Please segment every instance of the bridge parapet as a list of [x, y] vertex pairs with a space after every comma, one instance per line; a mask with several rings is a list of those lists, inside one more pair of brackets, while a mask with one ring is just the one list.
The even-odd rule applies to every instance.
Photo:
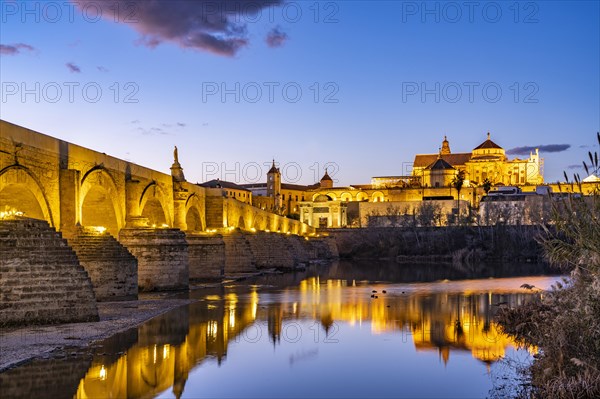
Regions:
[[[205, 229], [204, 188], [184, 181], [174, 181], [173, 176], [30, 130], [4, 121], [0, 121], [0, 211], [14, 210], [22, 212], [28, 217], [45, 220], [68, 237], [76, 233], [76, 226], [103, 226], [112, 236], [117, 236], [123, 227], [175, 227], [180, 229], [201, 231]], [[176, 171], [181, 179], [183, 172]]]
[[241, 230], [254, 232], [258, 231], [271, 232], [276, 232], [284, 234], [309, 235], [316, 232], [314, 228], [302, 222], [269, 212], [232, 198], [226, 198], [220, 189], [206, 189], [207, 226], [208, 230], [215, 229], [218, 231], [225, 229], [239, 228]]

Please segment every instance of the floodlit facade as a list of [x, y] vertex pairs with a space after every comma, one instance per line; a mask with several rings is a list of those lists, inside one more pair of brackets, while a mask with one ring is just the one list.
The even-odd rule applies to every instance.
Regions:
[[486, 180], [492, 185], [509, 185], [518, 186], [543, 184], [543, 160], [540, 156], [538, 149], [532, 151], [527, 159], [516, 158], [509, 161], [503, 148], [490, 139], [492, 134], [488, 133], [486, 140], [470, 152], [462, 153], [452, 153], [449, 142], [445, 136], [439, 154], [417, 154], [414, 161], [412, 175], [419, 180], [421, 185], [427, 187], [441, 187], [450, 185], [454, 176], [463, 171], [465, 179], [465, 185], [482, 186]]

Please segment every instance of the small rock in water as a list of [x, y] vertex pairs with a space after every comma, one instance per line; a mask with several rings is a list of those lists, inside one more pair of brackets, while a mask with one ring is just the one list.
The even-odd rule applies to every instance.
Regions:
[[382, 294], [383, 292], [385, 295], [386, 291], [387, 290], [382, 290]]
[[375, 295], [373, 294], [372, 293], [371, 298], [375, 298]]
[[377, 291], [376, 290], [372, 290], [372, 293], [377, 293]]

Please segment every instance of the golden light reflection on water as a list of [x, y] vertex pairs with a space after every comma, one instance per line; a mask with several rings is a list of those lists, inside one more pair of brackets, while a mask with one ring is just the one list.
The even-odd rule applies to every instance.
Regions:
[[[334, 324], [347, 324], [356, 328], [368, 324], [372, 334], [401, 334], [413, 343], [416, 351], [437, 351], [444, 364], [451, 362], [451, 352], [460, 351], [489, 364], [503, 357], [507, 349], [515, 346], [513, 341], [499, 332], [492, 315], [500, 302], [515, 306], [533, 294], [517, 288], [521, 279], [500, 279], [505, 281], [476, 280], [450, 284], [374, 285], [360, 282], [314, 277], [302, 280], [298, 286], [281, 291], [263, 294], [254, 287], [247, 294], [239, 296], [233, 292], [208, 298], [211, 303], [185, 309], [185, 324], [181, 326], [182, 316], [147, 324], [138, 329], [137, 343], [115, 359], [96, 358], [78, 388], [75, 398], [152, 397], [170, 389], [177, 398], [183, 392], [190, 370], [201, 363], [215, 361], [221, 363], [231, 342], [253, 324], [266, 321], [269, 339], [274, 343], [280, 342], [283, 324], [291, 320], [316, 320], [327, 333]], [[530, 279], [541, 287], [547, 280]]]

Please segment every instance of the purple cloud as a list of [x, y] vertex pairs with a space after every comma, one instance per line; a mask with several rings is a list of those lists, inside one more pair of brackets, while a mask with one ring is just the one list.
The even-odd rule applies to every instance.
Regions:
[[162, 129], [163, 128], [154, 127], [148, 128], [138, 127], [136, 130], [140, 132], [142, 135], [147, 136], [153, 136], [157, 134], [163, 135], [167, 135], [169, 134]]
[[98, 71], [105, 73], [106, 73], [110, 71], [106, 68], [102, 66], [97, 66]]
[[5, 55], [15, 55], [19, 54], [24, 50], [30, 51], [34, 51], [36, 49], [32, 46], [24, 43], [16, 43], [18, 44], [6, 45], [0, 44], [0, 54]]
[[101, 7], [102, 17], [109, 21], [118, 21], [126, 24], [141, 35], [137, 43], [153, 48], [165, 42], [173, 43], [181, 47], [201, 51], [205, 51], [224, 56], [234, 56], [241, 49], [248, 45], [247, 24], [258, 21], [269, 12], [265, 8], [281, 5], [284, 0], [178, 0], [171, 1], [157, 0], [119, 0], [103, 3], [96, 0], [72, 0], [77, 7], [84, 9], [88, 6]]
[[71, 73], [81, 73], [81, 69], [78, 66], [71, 62], [65, 64], [68, 69], [69, 69]]
[[569, 144], [550, 144], [546, 145], [532, 146], [527, 146], [517, 147], [507, 150], [506, 153], [510, 155], [529, 155], [530, 152], [534, 152], [536, 148], [541, 152], [554, 153], [558, 152], [562, 152], [567, 150], [572, 146]]
[[287, 33], [283, 32], [278, 26], [269, 32], [266, 38], [266, 42], [269, 47], [274, 48], [283, 46], [289, 38]]
[[174, 130], [178, 130], [188, 125], [182, 122], [170, 123], [162, 123], [156, 126], [147, 127], [139, 126], [143, 123], [139, 120], [134, 120], [130, 122], [133, 125], [139, 125], [132, 129], [140, 133], [145, 136], [164, 135], [175, 135]]

